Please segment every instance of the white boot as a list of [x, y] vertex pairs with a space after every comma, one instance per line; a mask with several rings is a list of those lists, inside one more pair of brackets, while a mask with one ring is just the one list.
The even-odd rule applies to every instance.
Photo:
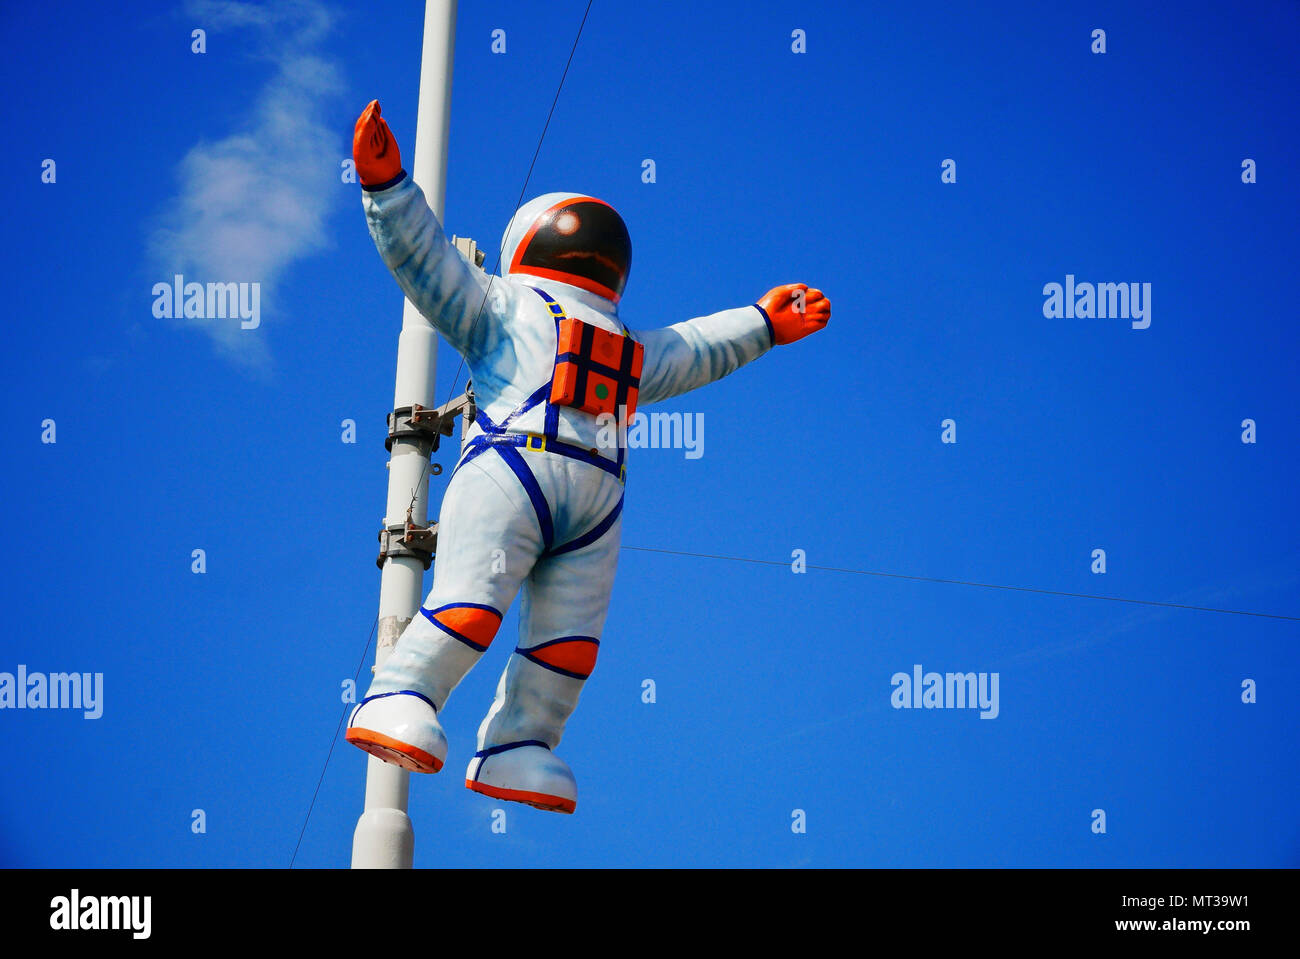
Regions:
[[402, 691], [366, 697], [352, 712], [345, 735], [347, 741], [382, 760], [415, 772], [436, 773], [441, 769], [446, 758], [447, 742], [431, 702], [418, 692]]
[[542, 809], [570, 813], [576, 809], [577, 782], [568, 765], [551, 751], [560, 743], [565, 724], [576, 707], [581, 690], [595, 662], [596, 640], [578, 637], [543, 642], [527, 650], [514, 651], [498, 684], [495, 701], [479, 730], [479, 749], [467, 769], [466, 788], [495, 798], [526, 803]]
[[467, 788], [493, 798], [524, 803], [549, 811], [573, 813], [576, 807], [577, 791], [576, 779], [565, 762], [538, 741], [487, 748], [476, 754], [469, 764], [466, 782]]

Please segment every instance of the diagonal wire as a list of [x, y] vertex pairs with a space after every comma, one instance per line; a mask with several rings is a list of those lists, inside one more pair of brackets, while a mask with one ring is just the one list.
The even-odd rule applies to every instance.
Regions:
[[[331, 741], [328, 753], [305, 817], [291, 860], [289, 868], [293, 868], [298, 853], [325, 775], [341, 730], [344, 720], [352, 707], [348, 704], [341, 715], [334, 735]], [[377, 615], [362, 653], [361, 658], [353, 678], [355, 690], [366, 661], [370, 645], [373, 640], [379, 619]]]
[[[527, 189], [561, 92], [590, 11], [592, 0], [588, 0], [586, 8], [561, 77], [517, 200], [515, 208], [506, 230], [508, 234], [520, 207]], [[481, 317], [500, 266], [501, 250], [498, 249], [493, 269], [488, 275], [488, 283], [466, 339], [471, 339]], [[465, 358], [463, 354], [452, 380], [452, 388], [444, 405], [450, 402], [455, 393], [460, 376], [465, 364]], [[419, 486], [430, 464], [426, 463], [420, 478], [412, 492], [411, 503], [413, 507]]]
[[[960, 585], [982, 588], [1024, 592], [1125, 603], [1146, 606], [1172, 608], [1300, 622], [1300, 616], [1266, 613], [1099, 595], [1021, 586], [1014, 586], [837, 567], [806, 564], [807, 569], [934, 583]], [[623, 545], [624, 550], [702, 558], [757, 565], [790, 566], [788, 561], [778, 561], [674, 550]]]

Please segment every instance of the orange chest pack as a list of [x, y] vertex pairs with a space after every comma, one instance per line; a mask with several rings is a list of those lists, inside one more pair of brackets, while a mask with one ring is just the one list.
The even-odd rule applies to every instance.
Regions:
[[644, 347], [626, 334], [614, 333], [566, 316], [559, 302], [542, 293], [557, 323], [557, 352], [549, 399], [550, 403], [572, 407], [594, 415], [609, 414], [618, 416], [621, 408], [629, 421], [634, 415], [638, 396], [639, 381], [643, 365]]

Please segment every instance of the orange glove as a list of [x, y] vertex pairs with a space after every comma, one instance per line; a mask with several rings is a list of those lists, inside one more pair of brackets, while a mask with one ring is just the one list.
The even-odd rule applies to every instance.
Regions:
[[772, 325], [776, 345], [791, 343], [819, 330], [827, 325], [830, 315], [830, 303], [820, 290], [810, 288], [805, 284], [800, 283], [780, 286], [772, 289], [759, 300], [757, 305], [765, 311]]
[[379, 102], [373, 99], [358, 119], [354, 130], [353, 153], [357, 175], [362, 185], [370, 187], [386, 183], [397, 178], [402, 171], [400, 152], [396, 141], [381, 114]]

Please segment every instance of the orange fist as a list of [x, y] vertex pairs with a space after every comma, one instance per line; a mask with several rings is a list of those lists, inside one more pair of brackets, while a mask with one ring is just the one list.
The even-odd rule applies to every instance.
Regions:
[[378, 100], [372, 100], [360, 116], [355, 126], [353, 146], [353, 156], [358, 178], [363, 186], [373, 186], [389, 182], [397, 177], [402, 171], [400, 153], [397, 143], [381, 114]]
[[780, 286], [772, 289], [757, 302], [766, 313], [772, 325], [776, 345], [791, 343], [819, 330], [826, 326], [830, 317], [830, 302], [821, 291], [800, 283]]

